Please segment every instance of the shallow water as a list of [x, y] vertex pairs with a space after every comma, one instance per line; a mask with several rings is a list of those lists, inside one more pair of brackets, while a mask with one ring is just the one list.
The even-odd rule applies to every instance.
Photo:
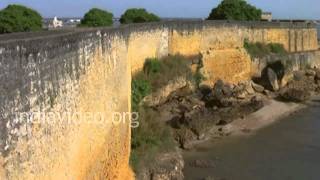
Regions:
[[[214, 140], [198, 147], [194, 150], [188, 152], [184, 152], [184, 157], [186, 162], [184, 171], [186, 179], [194, 180], [201, 179], [210, 176], [216, 179], [233, 180], [320, 180], [320, 101], [314, 101], [310, 107], [294, 114], [293, 115], [257, 132], [255, 135], [242, 137], [228, 137], [221, 140]], [[196, 160], [206, 160], [213, 161], [216, 166], [209, 168], [198, 168], [190, 166]]]

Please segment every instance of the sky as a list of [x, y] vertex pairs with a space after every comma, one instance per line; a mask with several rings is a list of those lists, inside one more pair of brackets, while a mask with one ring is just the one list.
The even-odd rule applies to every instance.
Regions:
[[[95, 7], [111, 11], [116, 17], [120, 17], [123, 12], [128, 8], [137, 7], [142, 7], [162, 17], [184, 17], [188, 18], [192, 17], [199, 18], [203, 18], [207, 17], [213, 7], [217, 6], [221, 0], [0, 0], [0, 7], [1, 9], [5, 7], [9, 4], [22, 4], [37, 10], [44, 17], [52, 17], [56, 16], [61, 17], [81, 17], [91, 8]], [[320, 19], [320, 0], [248, 0], [248, 2], [260, 8], [264, 11], [272, 12], [274, 17], [279, 19]]]

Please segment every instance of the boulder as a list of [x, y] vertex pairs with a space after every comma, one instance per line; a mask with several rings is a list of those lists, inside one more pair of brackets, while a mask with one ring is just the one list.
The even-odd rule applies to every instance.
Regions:
[[264, 106], [264, 104], [261, 98], [257, 96], [253, 96], [255, 97], [252, 97], [250, 101], [250, 105], [254, 111], [256, 111], [260, 109]]
[[279, 85], [277, 75], [271, 68], [268, 68], [267, 73], [268, 78], [268, 82], [272, 89], [270, 90], [277, 91], [279, 90]]
[[305, 77], [305, 73], [302, 71], [295, 71], [294, 70], [293, 75], [295, 81], [300, 81], [304, 79]]
[[245, 81], [245, 91], [250, 95], [254, 94], [255, 92], [255, 91], [252, 86], [251, 81], [247, 81], [246, 83]]
[[311, 95], [312, 94], [308, 91], [303, 89], [291, 88], [286, 89], [284, 92], [281, 93], [281, 97], [286, 100], [288, 101], [299, 102], [303, 102], [309, 99]]
[[259, 93], [263, 93], [264, 89], [264, 87], [260, 85], [255, 83], [252, 81], [251, 80], [251, 85], [254, 90]]
[[215, 97], [215, 98], [219, 100], [220, 99], [228, 97], [231, 97], [233, 92], [232, 93], [232, 89], [231, 85], [228, 84], [223, 82], [222, 80], [218, 80], [215, 84], [213, 88], [213, 94]]
[[[151, 180], [149, 179], [156, 180], [173, 180], [171, 179], [179, 180], [183, 180], [184, 178], [183, 171], [184, 165], [184, 161], [180, 151], [176, 150], [175, 152], [162, 153], [157, 156], [152, 166], [149, 166], [150, 171], [150, 177], [149, 177], [145, 179]], [[141, 178], [136, 178], [139, 179]]]
[[179, 144], [181, 148], [186, 149], [191, 149], [193, 146], [193, 142], [195, 142], [198, 138], [191, 130], [185, 127], [182, 128], [177, 130], [176, 130], [175, 134], [175, 138], [176, 140]]
[[316, 76], [316, 71], [311, 69], [307, 69], [305, 73], [307, 76], [311, 76], [312, 77]]

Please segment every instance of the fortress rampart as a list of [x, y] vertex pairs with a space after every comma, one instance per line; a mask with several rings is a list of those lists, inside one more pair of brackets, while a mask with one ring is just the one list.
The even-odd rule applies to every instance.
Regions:
[[130, 120], [129, 115], [131, 104], [131, 75], [142, 69], [145, 59], [151, 57], [159, 57], [171, 54], [193, 55], [202, 54], [204, 67], [203, 71], [209, 85], [220, 78], [226, 81], [235, 82], [249, 79], [252, 71], [252, 62], [243, 47], [245, 38], [251, 42], [280, 43], [290, 52], [318, 51], [317, 36], [317, 30], [313, 24], [297, 23], [241, 22], [211, 21], [180, 21], [130, 25], [113, 28], [81, 29], [31, 33], [20, 33], [0, 36], [0, 149], [1, 155], [0, 162], [3, 168], [1, 175], [11, 179], [92, 179], [96, 178], [113, 179], [129, 179], [133, 176], [128, 164], [130, 149]]

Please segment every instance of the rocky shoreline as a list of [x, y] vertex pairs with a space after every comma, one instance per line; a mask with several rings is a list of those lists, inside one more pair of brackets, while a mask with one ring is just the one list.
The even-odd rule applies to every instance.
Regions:
[[[190, 84], [173, 92], [160, 104], [155, 105], [151, 108], [161, 113], [161, 120], [169, 126], [177, 145], [174, 151], [163, 153], [157, 155], [157, 165], [151, 168], [145, 168], [137, 175], [137, 179], [162, 179], [183, 179], [183, 172], [184, 162], [180, 151], [192, 149], [196, 145], [204, 142], [213, 138], [221, 138], [232, 135], [251, 135], [258, 129], [265, 127], [282, 118], [307, 106], [303, 103], [319, 92], [320, 88], [320, 69], [308, 69], [304, 71], [295, 71], [282, 75], [269, 67], [259, 81], [251, 81], [241, 82], [237, 84], [231, 84], [218, 80], [213, 87], [203, 86], [197, 89], [193, 88]], [[211, 162], [195, 162], [195, 166], [212, 166]]]

